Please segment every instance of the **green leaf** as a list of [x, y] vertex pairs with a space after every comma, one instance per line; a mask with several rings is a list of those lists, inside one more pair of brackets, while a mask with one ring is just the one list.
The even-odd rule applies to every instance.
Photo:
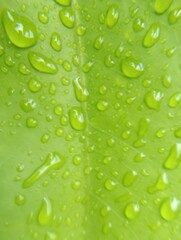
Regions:
[[93, 240], [125, 240], [140, 239], [145, 240], [180, 239], [181, 219], [180, 193], [181, 143], [181, 66], [180, 60], [181, 24], [180, 19], [181, 7], [180, 0], [148, 0], [144, 1], [138, 0], [71, 0], [10, 1], [0, 0], [0, 109], [0, 132], [1, 136], [0, 155], [0, 174], [1, 178], [0, 189], [0, 240], [36, 239], [49, 240]]

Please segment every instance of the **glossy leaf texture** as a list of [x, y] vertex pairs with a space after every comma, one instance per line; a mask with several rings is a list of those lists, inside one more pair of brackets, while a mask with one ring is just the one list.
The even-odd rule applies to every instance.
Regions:
[[47, 240], [132, 240], [158, 240], [162, 239], [179, 240], [181, 225], [181, 192], [180, 188], [181, 154], [181, 67], [180, 59], [181, 27], [180, 15], [181, 9], [180, 0], [144, 0], [55, 0], [10, 1], [0, 0], [0, 122], [0, 240], [38, 239]]

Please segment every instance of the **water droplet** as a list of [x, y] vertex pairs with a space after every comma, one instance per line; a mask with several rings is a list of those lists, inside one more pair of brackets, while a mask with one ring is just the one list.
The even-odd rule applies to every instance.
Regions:
[[133, 23], [133, 29], [135, 32], [139, 32], [145, 28], [145, 23], [143, 19], [139, 17], [135, 19]]
[[175, 130], [174, 134], [177, 138], [181, 138], [181, 128]]
[[0, 39], [0, 55], [1, 57], [4, 53], [4, 47]]
[[85, 127], [86, 126], [85, 119], [82, 109], [79, 107], [72, 107], [69, 111], [69, 117], [70, 123], [73, 129], [78, 130], [83, 130]]
[[106, 67], [113, 67], [115, 64], [115, 62], [112, 56], [110, 55], [109, 55], [105, 57], [104, 63]]
[[15, 197], [15, 204], [19, 206], [21, 206], [25, 204], [26, 200], [25, 196], [21, 194], [17, 194]]
[[38, 18], [41, 23], [46, 24], [48, 23], [49, 19], [47, 14], [43, 12], [38, 12]]
[[121, 62], [121, 69], [124, 75], [125, 76], [129, 78], [137, 78], [143, 74], [144, 72], [144, 67], [143, 63], [134, 59], [130, 58], [126, 57], [128, 58], [123, 59]]
[[25, 64], [21, 63], [20, 63], [18, 69], [20, 73], [24, 75], [28, 75], [32, 73], [31, 72], [30, 70]]
[[78, 166], [79, 165], [81, 164], [82, 160], [81, 156], [79, 155], [75, 155], [72, 160], [73, 160], [74, 165]]
[[157, 131], [156, 136], [159, 138], [161, 138], [165, 135], [166, 131], [165, 129], [161, 128]]
[[168, 16], [168, 21], [170, 25], [174, 25], [173, 24], [177, 23], [177, 22], [181, 16], [181, 8], [179, 8], [171, 10]]
[[72, 67], [70, 62], [68, 60], [64, 60], [66, 61], [63, 61], [63, 67], [67, 72], [71, 72], [72, 71]]
[[161, 14], [165, 12], [170, 6], [173, 0], [155, 0], [154, 7], [154, 9], [157, 14]]
[[160, 210], [160, 214], [162, 218], [168, 221], [172, 221], [173, 220], [177, 217], [179, 210], [180, 201], [177, 198], [173, 197], [175, 198], [168, 198], [164, 199], [164, 200], [161, 205]]
[[155, 184], [152, 186], [148, 188], [148, 192], [152, 194], [158, 191], [167, 189], [169, 186], [168, 178], [166, 173], [165, 172], [160, 175], [158, 177]]
[[166, 53], [167, 56], [169, 57], [173, 56], [174, 52], [175, 54], [176, 48], [177, 47], [172, 47], [168, 49]]
[[163, 74], [162, 80], [163, 86], [167, 88], [169, 88], [171, 85], [172, 81], [172, 77], [169, 75], [165, 74], [164, 76]]
[[39, 92], [40, 91], [42, 87], [42, 83], [35, 77], [34, 77], [30, 78], [30, 79], [28, 83], [29, 90], [34, 93]]
[[53, 153], [48, 154], [43, 164], [34, 171], [28, 178], [24, 180], [23, 185], [24, 188], [26, 188], [30, 187], [40, 179], [44, 175], [50, 170], [53, 169], [57, 170], [61, 168], [64, 164], [64, 159], [60, 154], [56, 152], [51, 152]]
[[181, 93], [179, 92], [174, 93], [170, 98], [169, 101], [169, 107], [170, 107], [174, 108], [179, 106], [181, 101]]
[[113, 28], [116, 24], [118, 22], [119, 16], [118, 6], [116, 4], [112, 4], [114, 5], [111, 5], [108, 9], [106, 16], [106, 23], [109, 28]]
[[49, 88], [49, 92], [51, 95], [55, 95], [56, 91], [56, 83], [52, 82], [52, 84], [51, 82]]
[[140, 207], [138, 203], [131, 203], [127, 205], [124, 212], [126, 217], [130, 220], [131, 220], [135, 219], [140, 211]]
[[32, 99], [24, 99], [20, 101], [20, 105], [23, 111], [28, 112], [30, 112], [34, 110], [36, 106], [36, 102]]
[[111, 179], [107, 179], [104, 184], [105, 188], [110, 191], [114, 189], [115, 189], [116, 185], [116, 184], [117, 183], [112, 180]]
[[55, 132], [58, 137], [64, 136], [63, 135], [64, 131], [63, 130], [60, 126], [59, 128], [57, 128]]
[[77, 26], [77, 35], [79, 36], [83, 36], [84, 35], [86, 31], [86, 27], [84, 25], [80, 24]]
[[29, 128], [35, 128], [38, 124], [38, 120], [37, 119], [33, 117], [28, 117], [30, 118], [27, 118], [26, 122], [26, 126]]
[[45, 238], [45, 240], [57, 240], [57, 235], [55, 233], [51, 232], [47, 232]]
[[54, 32], [53, 34], [52, 32], [50, 43], [52, 47], [55, 51], [61, 51], [62, 47], [62, 41], [60, 35], [58, 33]]
[[80, 78], [76, 78], [73, 82], [74, 90], [76, 98], [78, 101], [82, 102], [86, 101], [89, 95], [89, 93], [86, 87], [83, 86], [83, 84], [81, 84], [81, 82]]
[[137, 172], [133, 170], [132, 171], [128, 171], [124, 176], [122, 182], [125, 187], [129, 187], [130, 186], [136, 181], [137, 177]]
[[106, 234], [110, 232], [112, 228], [112, 223], [110, 222], [103, 224], [103, 233]]
[[38, 221], [40, 225], [46, 225], [51, 221], [52, 215], [52, 205], [50, 199], [48, 197], [44, 197], [42, 203], [41, 207], [39, 211], [38, 217]]
[[158, 25], [158, 23], [153, 23], [148, 30], [145, 35], [143, 41], [143, 46], [147, 48], [149, 48], [155, 45], [156, 43], [159, 39], [160, 33], [160, 29]]
[[108, 164], [112, 161], [112, 157], [110, 156], [106, 156], [105, 158], [104, 156], [103, 163], [107, 165]]
[[28, 58], [32, 66], [33, 67], [40, 72], [45, 73], [56, 74], [58, 70], [56, 65], [55, 64], [51, 59], [46, 57], [40, 53], [34, 52], [31, 51], [30, 53], [29, 51]]
[[37, 39], [37, 34], [36, 29], [33, 23], [27, 18], [19, 15], [13, 11], [9, 9], [5, 9], [7, 10], [3, 10], [2, 15], [2, 19], [5, 30], [9, 38], [14, 45], [21, 48], [27, 48], [32, 46], [36, 43]]
[[145, 160], [146, 156], [142, 151], [141, 153], [139, 153], [134, 157], [134, 161], [137, 162], [141, 162]]
[[71, 4], [71, 0], [56, 0], [57, 3], [63, 6], [70, 6]]
[[41, 139], [40, 139], [43, 144], [47, 143], [49, 141], [50, 137], [51, 136], [47, 133], [44, 133], [41, 137]]
[[84, 63], [82, 67], [82, 71], [85, 73], [86, 73], [90, 72], [94, 64], [94, 62], [92, 61], [88, 61]]
[[74, 66], [78, 67], [80, 63], [80, 60], [78, 55], [74, 55], [72, 59], [72, 64], [73, 62]]
[[164, 167], [168, 169], [174, 169], [180, 164], [181, 158], [181, 143], [175, 143], [171, 148], [168, 156], [164, 164]]
[[61, 21], [64, 26], [68, 28], [74, 28], [75, 22], [75, 18], [72, 8], [64, 8], [60, 10], [59, 15]]
[[73, 190], [79, 190], [81, 186], [81, 185], [80, 181], [77, 180], [73, 182], [72, 185], [71, 185]]
[[160, 91], [156, 90], [151, 90], [146, 94], [144, 99], [146, 104], [148, 108], [155, 110], [159, 110], [160, 108], [161, 101], [164, 95]]
[[68, 124], [68, 119], [67, 115], [63, 114], [60, 119], [60, 122], [62, 126], [67, 126]]
[[101, 35], [97, 37], [94, 42], [94, 48], [98, 50], [100, 50], [102, 47], [104, 41], [104, 37]]
[[11, 56], [6, 56], [5, 59], [5, 64], [10, 67], [12, 67], [15, 63], [15, 62]]
[[103, 100], [99, 100], [97, 103], [97, 108], [99, 111], [103, 111], [107, 110], [107, 109], [109, 105], [107, 101]]
[[111, 210], [111, 207], [109, 206], [103, 206], [101, 209], [100, 214], [101, 212], [101, 216], [105, 217], [108, 216]]

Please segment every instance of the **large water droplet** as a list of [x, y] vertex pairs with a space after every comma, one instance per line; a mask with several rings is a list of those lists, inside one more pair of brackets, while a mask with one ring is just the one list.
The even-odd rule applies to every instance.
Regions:
[[161, 14], [165, 12], [170, 6], [173, 1], [174, 0], [155, 0], [154, 7], [155, 12], [159, 14]]
[[148, 192], [150, 193], [154, 193], [161, 190], [167, 189], [169, 186], [168, 178], [166, 173], [161, 173], [163, 174], [159, 175], [157, 179], [155, 184], [152, 186], [148, 188]]
[[122, 182], [125, 187], [129, 187], [130, 186], [134, 183], [137, 178], [137, 172], [133, 170], [134, 171], [128, 171], [124, 176]]
[[164, 95], [160, 91], [156, 90], [151, 90], [145, 95], [145, 99], [144, 99], [147, 106], [151, 109], [155, 110], [159, 110], [160, 108], [161, 101]]
[[75, 18], [72, 8], [64, 8], [60, 10], [59, 15], [61, 21], [63, 25], [67, 27], [68, 28], [73, 28], [75, 24]]
[[12, 43], [18, 47], [23, 48], [31, 47], [32, 46], [36, 43], [37, 39], [37, 34], [35, 26], [28, 18], [24, 17], [19, 15], [13, 11], [9, 9], [5, 9], [7, 10], [3, 10], [2, 15], [2, 19], [5, 30], [8, 36]]
[[29, 90], [34, 93], [35, 93], [41, 90], [42, 86], [42, 84], [36, 77], [32, 77], [32, 79], [31, 77], [28, 83]]
[[138, 203], [131, 203], [127, 205], [124, 212], [126, 217], [131, 220], [135, 219], [140, 211], [140, 207]]
[[130, 58], [126, 57], [128, 58], [123, 59], [121, 62], [121, 69], [124, 75], [129, 78], [137, 78], [142, 75], [144, 71], [144, 67], [143, 63], [134, 59]]
[[177, 23], [177, 22], [181, 16], [181, 8], [179, 8], [171, 10], [168, 16], [168, 21], [170, 25], [174, 25], [173, 24]]
[[169, 101], [169, 106], [173, 108], [174, 108], [180, 105], [181, 99], [181, 93], [179, 92], [174, 93], [170, 98]]
[[49, 153], [45, 160], [43, 164], [34, 171], [28, 178], [24, 180], [23, 185], [24, 188], [27, 188], [31, 186], [36, 182], [45, 174], [50, 170], [53, 169], [57, 170], [61, 168], [64, 164], [64, 162], [65, 162], [63, 158], [60, 154], [56, 152]]
[[143, 19], [139, 17], [135, 19], [133, 23], [133, 29], [135, 32], [139, 32], [145, 28], [145, 24]]
[[73, 129], [78, 130], [83, 130], [85, 127], [86, 126], [85, 119], [82, 109], [79, 107], [72, 107], [69, 111], [69, 117], [70, 123]]
[[36, 52], [29, 52], [28, 57], [29, 60], [31, 64], [34, 68], [40, 72], [45, 73], [56, 74], [58, 70], [57, 67], [53, 61], [49, 58], [48, 58], [41, 54]]
[[160, 29], [158, 25], [158, 23], [153, 23], [148, 30], [145, 35], [143, 41], [143, 46], [147, 48], [151, 47], [158, 41], [160, 34]]
[[71, 0], [56, 0], [57, 3], [63, 6], [70, 6], [71, 4]]
[[164, 219], [168, 221], [172, 221], [173, 220], [177, 217], [179, 210], [180, 201], [176, 198], [175, 197], [173, 198], [166, 198], [162, 203], [160, 209], [160, 214], [162, 217]]
[[26, 112], [30, 112], [34, 110], [36, 106], [36, 102], [32, 99], [28, 98], [29, 99], [24, 99], [20, 101], [20, 105], [22, 109]]
[[164, 164], [164, 167], [168, 169], [174, 169], [180, 164], [181, 158], [181, 143], [175, 143], [171, 148], [168, 156]]
[[118, 6], [116, 4], [112, 4], [114, 5], [111, 5], [108, 9], [106, 16], [106, 23], [109, 28], [113, 28], [115, 26], [118, 21], [119, 15]]
[[47, 225], [50, 221], [52, 217], [52, 205], [50, 199], [48, 197], [44, 197], [42, 203], [41, 207], [39, 211], [38, 217], [38, 221], [40, 225]]
[[50, 41], [52, 48], [56, 51], [61, 51], [62, 47], [62, 43], [60, 35], [58, 33], [54, 32], [53, 34], [52, 32], [51, 39], [51, 43]]
[[78, 101], [82, 102], [86, 101], [89, 95], [89, 93], [86, 87], [83, 86], [83, 83], [82, 85], [79, 78], [76, 78], [73, 82], [74, 89], [75, 95]]

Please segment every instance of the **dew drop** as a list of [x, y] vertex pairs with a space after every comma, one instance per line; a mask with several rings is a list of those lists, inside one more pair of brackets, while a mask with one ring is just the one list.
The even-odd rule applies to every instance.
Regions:
[[29, 60], [32, 66], [33, 67], [40, 72], [45, 73], [56, 74], [58, 70], [57, 67], [53, 61], [49, 58], [48, 58], [41, 54], [36, 52], [31, 52], [33, 51], [29, 52], [28, 57]]
[[21, 194], [17, 194], [15, 197], [15, 204], [19, 206], [21, 206], [25, 204], [26, 200], [25, 196]]
[[61, 52], [62, 46], [62, 41], [60, 36], [57, 32], [53, 32], [55, 33], [52, 33], [50, 43], [51, 45], [54, 50], [59, 52], [60, 50]]
[[84, 63], [82, 67], [82, 71], [85, 73], [86, 73], [90, 72], [94, 64], [94, 62], [92, 61], [88, 61]]
[[53, 214], [52, 211], [52, 205], [50, 199], [48, 197], [44, 197], [42, 203], [41, 207], [39, 211], [38, 217], [38, 221], [40, 225], [46, 225], [51, 221], [52, 215]]
[[43, 144], [47, 143], [49, 141], [50, 137], [50, 135], [46, 133], [44, 133], [41, 137], [41, 139], [40, 139]]
[[77, 166], [81, 164], [82, 160], [81, 156], [79, 155], [75, 155], [72, 160], [74, 165]]
[[146, 104], [148, 108], [155, 110], [159, 110], [160, 108], [161, 101], [164, 95], [160, 91], [156, 90], [151, 90], [146, 94], [144, 99]]
[[170, 98], [169, 101], [169, 107], [174, 108], [180, 105], [181, 99], [181, 93], [179, 92], [174, 93]]
[[56, 234], [52, 232], [47, 232], [45, 236], [45, 240], [57, 240], [58, 239]]
[[110, 55], [109, 55], [105, 57], [104, 63], [106, 67], [113, 67], [115, 64], [115, 62], [112, 56]]
[[175, 143], [171, 148], [168, 156], [164, 164], [164, 167], [168, 169], [175, 169], [180, 164], [181, 158], [181, 143]]
[[81, 185], [80, 181], [77, 180], [73, 182], [72, 185], [71, 185], [73, 190], [79, 190], [81, 186]]
[[38, 18], [41, 23], [46, 24], [48, 23], [49, 19], [47, 14], [43, 12], [38, 12]]
[[131, 203], [127, 205], [124, 212], [126, 217], [130, 220], [131, 220], [135, 219], [140, 211], [140, 207], [138, 203]]
[[161, 14], [165, 12], [170, 6], [173, 1], [174, 0], [155, 0], [154, 7], [154, 9], [157, 14]]
[[37, 119], [33, 117], [30, 117], [26, 119], [26, 126], [29, 128], [33, 128], [37, 127], [38, 123], [38, 120]]
[[55, 134], [59, 137], [63, 136], [64, 131], [62, 131], [64, 130], [60, 127], [56, 129]]
[[77, 35], [79, 36], [83, 36], [84, 35], [86, 31], [86, 27], [84, 25], [80, 24], [77, 26]]
[[75, 18], [72, 8], [64, 8], [60, 10], [59, 15], [61, 21], [64, 26], [68, 28], [74, 28], [75, 22]]
[[51, 82], [49, 88], [49, 92], [51, 95], [55, 95], [56, 91], [56, 85], [53, 81], [52, 84]]
[[133, 170], [132, 171], [128, 171], [124, 176], [122, 182], [125, 187], [129, 187], [130, 186], [136, 181], [137, 177], [137, 172]]
[[110, 222], [103, 224], [103, 233], [106, 234], [110, 232], [112, 228], [112, 223]]
[[156, 43], [159, 39], [160, 33], [160, 29], [158, 25], [158, 23], [153, 23], [147, 31], [144, 37], [143, 42], [143, 46], [147, 48], [149, 48], [155, 45]]
[[40, 91], [42, 87], [42, 83], [36, 78], [38, 77], [34, 77], [30, 78], [30, 79], [28, 83], [29, 90], [34, 93], [39, 92]]
[[173, 197], [175, 198], [168, 198], [164, 199], [164, 200], [161, 205], [160, 210], [160, 214], [162, 218], [168, 221], [172, 221], [173, 220], [177, 217], [179, 210], [180, 201], [177, 198]]
[[28, 75], [32, 73], [31, 72], [30, 70], [25, 64], [21, 63], [21, 65], [20, 63], [18, 69], [20, 73], [24, 75]]
[[118, 22], [119, 16], [118, 6], [115, 4], [114, 4], [110, 6], [107, 11], [106, 18], [106, 24], [109, 28], [113, 28], [116, 24]]
[[89, 95], [89, 93], [86, 87], [84, 87], [79, 78], [76, 78], [73, 82], [74, 89], [75, 95], [77, 100], [81, 102], [85, 102], [87, 99]]
[[101, 35], [100, 35], [94, 40], [94, 44], [93, 45], [95, 49], [100, 50], [102, 47], [104, 41], [104, 37]]
[[158, 177], [156, 181], [155, 185], [152, 186], [148, 188], [148, 192], [152, 194], [158, 191], [167, 189], [169, 186], [168, 178], [166, 173], [165, 172], [160, 175]]
[[82, 109], [79, 107], [72, 107], [69, 111], [69, 117], [70, 123], [73, 129], [78, 130], [79, 130], [79, 131], [84, 129], [86, 125], [85, 120], [85, 119]]
[[181, 8], [179, 8], [171, 10], [168, 16], [168, 21], [170, 25], [172, 25], [178, 22], [178, 21], [181, 16]]
[[111, 207], [109, 206], [104, 206], [102, 207], [100, 212], [102, 217], [104, 217], [108, 216], [111, 210]]
[[11, 56], [6, 56], [5, 59], [5, 64], [10, 67], [12, 67], [15, 63], [15, 62]]
[[97, 108], [99, 111], [103, 111], [107, 110], [107, 109], [109, 105], [107, 101], [103, 100], [99, 100], [97, 103]]
[[35, 26], [28, 18], [24, 17], [19, 15], [13, 11], [9, 9], [5, 9], [2, 13], [2, 19], [5, 30], [9, 38], [14, 45], [21, 48], [27, 48], [33, 46], [37, 41], [37, 34]]
[[34, 110], [36, 106], [36, 102], [32, 99], [28, 98], [30, 99], [24, 99], [20, 101], [20, 106], [24, 112], [30, 112]]
[[169, 75], [165, 74], [164, 76], [163, 74], [162, 80], [163, 86], [167, 88], [169, 88], [171, 85], [172, 81], [172, 77]]
[[121, 62], [121, 67], [122, 73], [123, 73], [125, 77], [132, 78], [137, 78], [143, 74], [144, 72], [144, 67], [143, 63], [134, 59], [130, 58], [126, 57], [128, 58], [123, 59]]
[[111, 190], [115, 189], [116, 185], [116, 183], [112, 180], [111, 179], [107, 179], [104, 184], [105, 188], [110, 191], [113, 191]]
[[145, 160], [146, 156], [142, 151], [141, 153], [139, 153], [134, 157], [134, 161], [137, 162], [141, 162]]
[[56, 0], [57, 3], [63, 6], [70, 6], [71, 4], [71, 0]]
[[0, 55], [1, 57], [4, 53], [4, 47], [0, 39]]
[[174, 133], [175, 137], [180, 138], [181, 138], [181, 128], [177, 129], [176, 129]]
[[143, 19], [139, 17], [135, 19], [133, 23], [133, 29], [135, 32], [139, 32], [143, 30], [145, 27], [145, 23]]
[[51, 152], [53, 153], [48, 154], [44, 162], [41, 166], [36, 169], [35, 170], [28, 178], [24, 180], [23, 185], [24, 188], [26, 188], [30, 187], [35, 183], [50, 170], [54, 169], [57, 170], [61, 168], [64, 164], [64, 159], [60, 154], [56, 152]]

